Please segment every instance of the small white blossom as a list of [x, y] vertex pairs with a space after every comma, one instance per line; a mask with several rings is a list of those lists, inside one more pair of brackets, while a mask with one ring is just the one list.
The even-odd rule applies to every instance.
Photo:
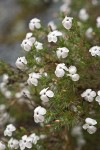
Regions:
[[12, 131], [13, 133], [16, 129], [14, 125], [13, 124], [9, 124], [9, 126], [8, 124], [4, 132], [4, 136], [10, 136], [8, 137], [12, 136]]
[[23, 95], [23, 96], [28, 98], [31, 99], [30, 91], [26, 88], [25, 88], [21, 91], [21, 95]]
[[36, 41], [34, 44], [35, 48], [38, 50], [44, 49], [43, 48], [43, 44], [39, 42]]
[[27, 81], [28, 84], [31, 85], [37, 86], [38, 84], [38, 79], [42, 76], [38, 73], [32, 72], [34, 73], [31, 73], [30, 72], [29, 77]]
[[68, 55], [69, 50], [65, 47], [61, 47], [63, 48], [56, 48], [59, 50], [56, 51], [57, 55], [58, 58], [63, 57], [61, 58], [66, 58]]
[[38, 63], [42, 62], [41, 61], [41, 58], [39, 57], [34, 56], [35, 61]]
[[19, 147], [19, 141], [15, 139], [11, 138], [8, 142], [8, 148], [13, 149], [18, 149]]
[[34, 42], [32, 40], [28, 39], [24, 39], [21, 44], [21, 46], [25, 51], [29, 52], [30, 51], [32, 47]]
[[93, 37], [92, 33], [93, 35], [93, 28], [89, 27], [86, 31], [85, 34], [88, 39], [92, 39]]
[[20, 149], [23, 150], [26, 148], [31, 149], [32, 147], [32, 138], [27, 136], [28, 135], [24, 135], [20, 141], [19, 142]]
[[17, 62], [15, 63], [17, 68], [21, 70], [25, 70], [26, 69], [27, 61], [25, 57], [24, 56], [22, 57], [17, 57], [19, 58], [15, 61]]
[[100, 106], [100, 91], [98, 91], [97, 94], [98, 94], [95, 100], [97, 101]]
[[96, 21], [97, 23], [96, 24], [97, 28], [100, 28], [100, 16], [98, 17], [97, 17]]
[[96, 6], [97, 4], [98, 6], [98, 0], [92, 0], [92, 4]]
[[3, 74], [3, 76], [2, 80], [4, 83], [8, 83], [9, 76], [7, 75], [9, 74]]
[[68, 17], [66, 16], [62, 22], [62, 23], [64, 27], [65, 28], [69, 30], [69, 28], [70, 30], [72, 26], [72, 22], [73, 18], [72, 17]]
[[82, 97], [86, 100], [86, 101], [91, 102], [93, 101], [95, 96], [96, 96], [96, 92], [94, 91], [91, 90], [93, 89], [88, 89], [82, 93], [81, 96]]
[[65, 71], [68, 71], [68, 69], [65, 65], [64, 63], [60, 63], [62, 64], [58, 64], [55, 71], [55, 75], [58, 77], [63, 77], [65, 75]]
[[36, 29], [40, 29], [41, 27], [40, 20], [36, 18], [35, 18], [31, 20], [29, 24], [29, 28], [32, 32], [36, 27]]
[[34, 44], [36, 39], [34, 38], [36, 37], [32, 37], [33, 33], [30, 32], [26, 34], [26, 39], [27, 39], [31, 42], [33, 43], [31, 44]]
[[79, 16], [80, 20], [85, 21], [87, 21], [89, 17], [89, 16], [85, 8], [82, 8], [79, 12]]
[[77, 72], [77, 68], [74, 66], [70, 66], [68, 70], [69, 72], [70, 73], [66, 75], [69, 76], [70, 76], [73, 81], [78, 81], [80, 77], [76, 72]]
[[48, 24], [48, 25], [51, 29], [53, 31], [57, 29], [57, 27], [53, 21], [50, 21]]
[[6, 148], [5, 144], [2, 143], [2, 141], [0, 141], [0, 150], [5, 150]]
[[44, 88], [40, 93], [41, 97], [40, 95], [40, 99], [44, 102], [48, 102], [50, 100], [48, 99], [54, 97], [54, 93], [50, 90], [49, 91], [49, 86], [48, 88]]
[[39, 106], [35, 108], [34, 113], [34, 120], [37, 124], [38, 123], [44, 122], [44, 116], [46, 113], [46, 109], [40, 106]]
[[91, 134], [95, 133], [97, 129], [94, 125], [98, 124], [97, 123], [97, 121], [93, 119], [89, 118], [86, 118], [85, 120], [85, 124], [83, 125], [83, 129], [88, 131], [89, 134]]
[[38, 136], [34, 133], [30, 135], [31, 136], [28, 136], [32, 138], [32, 142], [33, 144], [37, 144], [37, 141], [40, 139], [39, 136]]
[[60, 10], [62, 12], [65, 14], [69, 14], [71, 11], [71, 9], [68, 4], [65, 3], [61, 5]]
[[100, 56], [100, 46], [93, 46], [93, 47], [89, 49], [89, 53], [90, 52], [92, 56]]
[[48, 42], [52, 42], [56, 43], [57, 42], [57, 38], [58, 36], [62, 36], [62, 33], [60, 31], [56, 30], [51, 32], [48, 34]]
[[6, 90], [4, 94], [4, 96], [8, 99], [9, 99], [13, 96], [12, 95], [11, 91]]

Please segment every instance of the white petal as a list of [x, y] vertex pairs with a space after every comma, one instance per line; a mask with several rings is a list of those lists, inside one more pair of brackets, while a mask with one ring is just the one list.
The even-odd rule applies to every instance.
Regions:
[[92, 91], [90, 95], [93, 97], [97, 96], [96, 95], [96, 92], [94, 91]]
[[85, 131], [89, 126], [89, 124], [85, 124], [82, 126]]
[[41, 24], [37, 22], [36, 24], [35, 22], [35, 26], [37, 29], [41, 28]]
[[63, 52], [62, 54], [62, 58], [66, 58], [68, 56], [68, 52]]
[[44, 116], [40, 115], [39, 114], [38, 118], [34, 116], [34, 120], [36, 123], [43, 122], [44, 122]]
[[61, 51], [57, 50], [59, 51], [56, 51], [57, 56], [59, 59], [62, 55]]
[[39, 114], [44, 115], [46, 114], [46, 109], [42, 107], [39, 109]]
[[48, 102], [49, 100], [49, 98], [45, 95], [41, 95], [40, 99], [44, 102]]
[[26, 147], [30, 149], [31, 147], [32, 149], [32, 143], [31, 142], [27, 142]]
[[85, 99], [89, 102], [93, 102], [94, 98], [91, 96], [86, 96]]
[[47, 96], [50, 97], [54, 97], [54, 93], [50, 90], [49, 89], [46, 93]]
[[71, 76], [73, 81], [78, 81], [80, 77], [78, 74], [75, 74]]
[[55, 35], [53, 38], [53, 42], [56, 43], [57, 41], [57, 37]]
[[100, 103], [100, 96], [97, 96], [95, 100]]
[[96, 125], [97, 123], [97, 121], [91, 118], [86, 118], [85, 121], [87, 124], [92, 125]]
[[38, 80], [34, 78], [32, 78], [31, 83], [35, 86], [39, 85], [38, 84]]
[[22, 140], [26, 140], [27, 139], [27, 135], [24, 135], [22, 138]]
[[29, 29], [33, 31], [34, 29], [34, 24], [33, 23], [29, 23]]
[[46, 91], [47, 91], [49, 87], [47, 88], [43, 88], [45, 89], [41, 90], [40, 95], [44, 95], [42, 94], [46, 93]]
[[30, 44], [29, 46], [28, 44], [24, 46], [24, 51], [25, 49], [28, 53], [31, 49]]
[[65, 73], [66, 72], [62, 69], [56, 69], [55, 74], [57, 77], [63, 77]]
[[94, 126], [90, 126], [87, 130], [89, 134], [92, 134], [96, 132], [97, 128]]
[[100, 91], [98, 91], [98, 95], [100, 96]]
[[75, 74], [77, 70], [78, 69], [74, 66], [70, 66], [69, 69], [69, 73], [71, 74]]

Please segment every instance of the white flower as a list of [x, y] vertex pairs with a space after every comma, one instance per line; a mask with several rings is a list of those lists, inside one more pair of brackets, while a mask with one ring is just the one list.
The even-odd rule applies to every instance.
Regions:
[[92, 4], [96, 6], [97, 4], [98, 6], [98, 0], [92, 0]]
[[92, 32], [93, 34], [93, 28], [90, 27], [86, 30], [85, 34], [88, 39], [92, 39], [93, 37]]
[[41, 61], [41, 57], [38, 57], [34, 56], [35, 61], [38, 63], [42, 62]]
[[29, 28], [32, 32], [36, 27], [36, 29], [40, 29], [41, 27], [40, 20], [36, 18], [35, 18], [31, 20], [29, 24]]
[[36, 41], [34, 44], [35, 48], [38, 50], [44, 49], [43, 48], [43, 44], [39, 42]]
[[88, 131], [89, 134], [91, 134], [95, 133], [97, 129], [94, 125], [98, 124], [97, 123], [97, 121], [93, 119], [89, 118], [86, 118], [85, 121], [86, 122], [83, 126], [83, 129]]
[[25, 70], [26, 69], [27, 61], [25, 57], [24, 56], [22, 57], [18, 57], [18, 59], [17, 59], [15, 64], [17, 65], [15, 66], [21, 70]]
[[55, 22], [51, 21], [48, 23], [48, 25], [51, 29], [53, 31], [57, 29], [57, 26], [53, 23]]
[[4, 132], [4, 136], [10, 136], [8, 137], [12, 136], [12, 131], [13, 133], [16, 129], [14, 125], [13, 124], [9, 124], [9, 126], [8, 124]]
[[64, 27], [65, 28], [69, 30], [69, 28], [70, 30], [72, 26], [72, 22], [73, 18], [72, 17], [68, 17], [66, 16], [62, 22], [62, 23]]
[[20, 149], [23, 150], [26, 148], [31, 149], [32, 147], [32, 138], [31, 137], [27, 137], [27, 135], [24, 135], [20, 141], [19, 142]]
[[100, 16], [99, 17], [98, 16], [96, 20], [97, 22], [96, 24], [97, 28], [100, 28]]
[[65, 3], [61, 5], [60, 10], [62, 12], [65, 14], [69, 14], [71, 11], [71, 10], [68, 4]]
[[61, 58], [66, 58], [68, 55], [69, 50], [65, 47], [61, 47], [63, 48], [56, 48], [59, 50], [56, 51], [57, 55], [58, 58], [63, 57]]
[[22, 42], [21, 46], [25, 51], [29, 52], [30, 51], [32, 47], [34, 42], [33, 41], [33, 40], [28, 39], [24, 39]]
[[12, 95], [11, 91], [6, 90], [4, 94], [4, 96], [8, 99], [9, 99], [13, 96]]
[[80, 20], [85, 21], [87, 21], [89, 17], [89, 16], [85, 8], [82, 8], [79, 12], [79, 16]]
[[100, 106], [100, 91], [98, 91], [98, 93], [96, 94], [98, 94], [95, 100], [97, 101]]
[[38, 84], [38, 79], [42, 76], [38, 73], [32, 72], [34, 73], [31, 73], [30, 72], [29, 77], [27, 81], [28, 84], [31, 85], [37, 86]]
[[37, 144], [37, 141], [40, 139], [39, 136], [38, 136], [34, 133], [30, 135], [31, 136], [28, 136], [32, 138], [32, 142], [33, 144]]
[[90, 52], [92, 56], [97, 56], [95, 55], [100, 56], [100, 46], [93, 46], [93, 47], [89, 49], [89, 53]]
[[5, 83], [9, 83], [8, 82], [9, 77], [8, 74], [3, 74], [3, 79], [1, 80]]
[[70, 66], [68, 70], [69, 72], [70, 73], [66, 75], [69, 76], [70, 76], [73, 81], [78, 81], [80, 77], [76, 72], [77, 72], [77, 68], [74, 66]]
[[58, 77], [63, 77], [65, 75], [65, 71], [68, 71], [68, 69], [65, 65], [64, 63], [60, 63], [62, 64], [58, 64], [55, 71], [55, 75]]
[[18, 149], [19, 145], [19, 141], [15, 139], [11, 138], [8, 142], [8, 148], [13, 149]]
[[44, 116], [46, 113], [46, 109], [40, 106], [39, 106], [35, 108], [34, 113], [34, 121], [37, 123], [41, 122], [39, 123], [44, 122]]
[[48, 102], [50, 100], [48, 99], [54, 97], [54, 93], [50, 90], [47, 90], [50, 88], [48, 87], [49, 88], [44, 88], [40, 93], [41, 97], [40, 95], [40, 99], [44, 102]]
[[58, 36], [62, 36], [62, 33], [60, 31], [56, 30], [51, 32], [48, 34], [48, 42], [52, 42], [56, 43], [57, 42], [57, 38]]
[[86, 101], [91, 102], [93, 101], [95, 96], [96, 96], [96, 92], [94, 91], [91, 90], [93, 89], [88, 89], [82, 93], [81, 96], [82, 97], [86, 100]]
[[35, 43], [35, 39], [36, 41], [35, 37], [32, 37], [33, 33], [30, 32], [26, 34], [26, 39], [27, 39], [31, 42], [33, 43], [31, 44]]
[[5, 150], [6, 148], [5, 144], [2, 143], [2, 141], [0, 141], [0, 150]]
[[29, 90], [26, 88], [25, 88], [21, 91], [21, 95], [23, 95], [25, 97], [29, 98], [30, 100], [31, 96]]

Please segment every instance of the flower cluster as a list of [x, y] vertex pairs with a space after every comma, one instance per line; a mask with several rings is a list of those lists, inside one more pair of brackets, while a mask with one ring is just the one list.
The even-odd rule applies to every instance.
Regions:
[[[34, 145], [37, 144], [38, 140], [42, 139], [44, 139], [40, 137], [43, 135], [39, 136], [38, 136], [34, 133], [30, 134], [29, 136], [25, 135], [24, 134], [20, 140], [18, 140], [12, 137], [13, 132], [16, 131], [16, 127], [12, 124], [11, 124], [7, 125], [7, 126], [4, 132], [4, 136], [6, 136], [11, 137], [9, 141], [8, 140], [8, 144], [7, 147], [12, 150], [13, 149], [19, 149], [20, 147], [20, 150], [22, 150], [27, 149], [25, 148], [31, 149], [33, 145], [34, 143]], [[0, 150], [6, 150], [6, 146], [1, 140], [0, 143]]]
[[60, 64], [58, 64], [56, 68], [55, 73], [57, 77], [63, 77], [65, 74], [65, 70], [67, 72], [67, 76], [68, 76], [74, 81], [78, 81], [80, 77], [79, 76], [76, 72], [77, 72], [77, 68], [75, 66], [71, 66], [68, 68], [66, 67], [64, 63]]
[[[77, 73], [77, 70], [75, 66], [70, 66], [68, 69], [64, 63], [59, 63], [61, 64], [58, 64], [55, 71], [55, 75], [58, 77], [62, 77], [66, 74], [68, 76], [74, 81], [78, 81], [80, 77], [79, 76]], [[30, 32], [26, 34], [26, 38], [23, 41], [21, 45], [21, 46], [25, 51], [30, 52], [28, 51], [32, 50], [33, 46], [37, 49], [35, 50], [39, 50], [43, 49], [43, 44], [37, 41], [35, 37], [33, 37], [33, 33]], [[53, 42], [53, 43], [57, 43], [58, 39], [58, 37], [62, 36], [63, 39], [63, 33], [60, 31], [56, 30], [56, 26], [55, 28], [54, 23], [49, 23], [49, 24], [50, 28], [54, 31], [49, 32], [48, 36], [47, 34], [49, 44], [50, 43]], [[40, 106], [39, 106], [35, 108], [34, 113], [34, 119], [36, 123], [43, 122], [44, 122], [44, 115], [46, 114], [46, 110]], [[46, 75], [42, 72], [42, 73], [33, 72], [29, 74], [29, 78], [27, 80], [28, 85], [31, 86], [38, 86], [38, 81], [42, 76], [42, 74]], [[47, 103], [49, 100], [49, 98], [53, 98], [54, 97], [54, 93], [48, 88], [44, 88], [40, 93], [40, 100], [41, 98], [42, 102]], [[67, 57], [69, 52], [69, 49], [65, 47], [59, 47], [56, 52], [58, 59], [63, 58], [63, 59]], [[27, 61], [25, 57], [26, 56], [24, 56], [17, 59], [16, 64], [17, 68], [21, 69], [23, 72], [27, 67]], [[34, 29], [38, 29], [41, 28], [40, 20], [36, 18], [34, 19], [32, 19], [29, 24], [29, 28], [32, 32]], [[72, 25], [72, 22], [73, 18], [71, 17], [66, 16], [63, 20], [62, 23], [65, 29], [71, 29]], [[28, 93], [24, 95], [29, 95], [26, 97], [30, 97], [29, 94], [29, 93]], [[15, 95], [21, 97], [21, 94], [20, 94]], [[37, 52], [38, 54], [38, 51]]]

